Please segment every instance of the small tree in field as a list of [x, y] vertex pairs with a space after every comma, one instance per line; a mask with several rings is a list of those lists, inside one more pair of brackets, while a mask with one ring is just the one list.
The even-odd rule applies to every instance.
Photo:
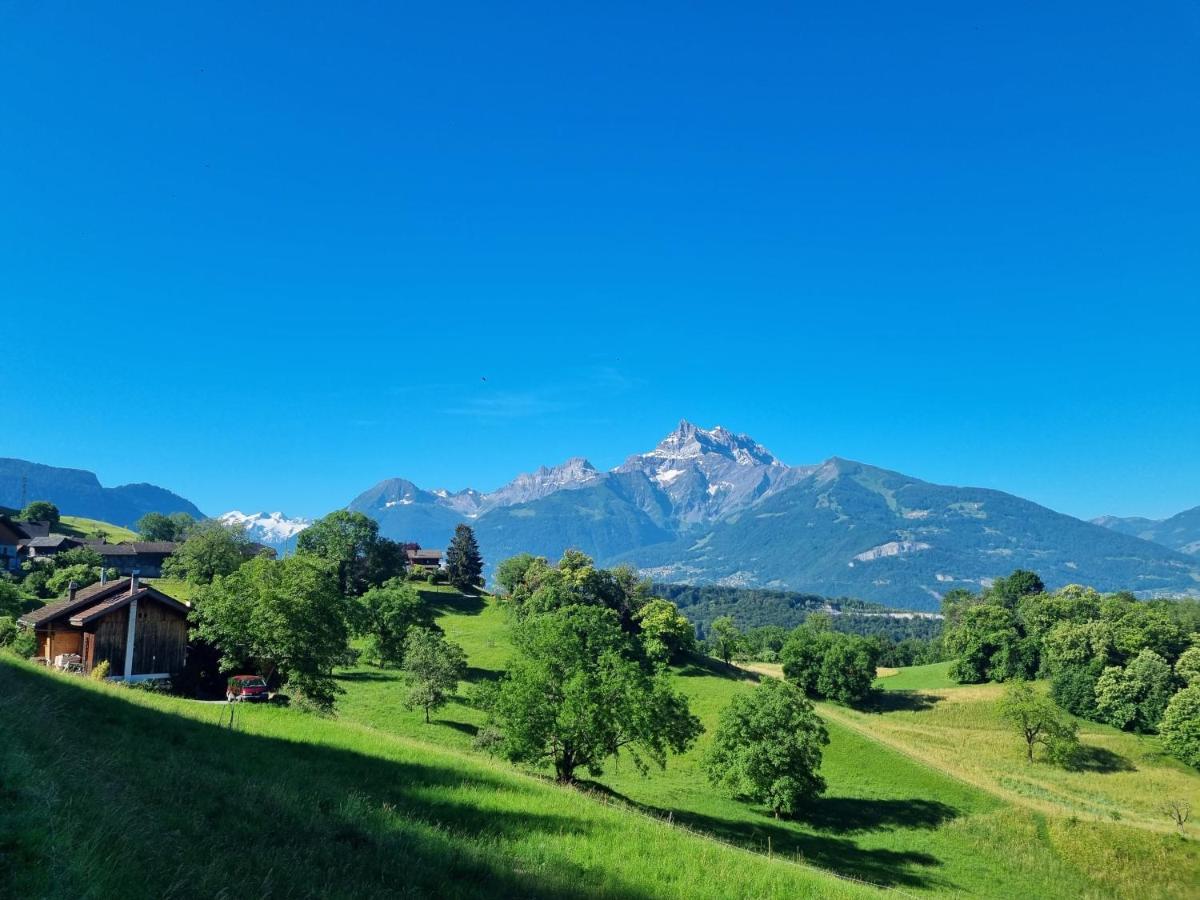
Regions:
[[1035, 692], [1027, 682], [1015, 681], [1010, 684], [999, 704], [999, 715], [1020, 733], [1026, 743], [1027, 762], [1033, 763], [1035, 745], [1040, 743], [1045, 747], [1051, 760], [1060, 763], [1068, 763], [1074, 755], [1078, 747], [1075, 725], [1064, 717], [1055, 703], [1049, 698]]
[[414, 627], [409, 629], [404, 651], [404, 670], [410, 678], [410, 689], [405, 701], [405, 706], [410, 709], [423, 708], [426, 722], [430, 723], [430, 710], [441, 709], [456, 693], [458, 683], [466, 674], [466, 656], [461, 647], [450, 642], [440, 633], [427, 628]]
[[483, 560], [472, 528], [465, 524], [458, 524], [446, 555], [447, 574], [450, 583], [462, 591], [480, 586], [483, 567]]
[[826, 786], [818, 771], [822, 758], [822, 748], [829, 740], [825, 727], [802, 691], [787, 682], [771, 679], [749, 692], [735, 697], [721, 714], [720, 724], [704, 760], [704, 767], [711, 784], [725, 788], [733, 797], [766, 804], [775, 816], [794, 814], [804, 803], [820, 794]]
[[1187, 822], [1189, 821], [1192, 809], [1191, 804], [1188, 800], [1176, 798], [1165, 801], [1161, 808], [1162, 812], [1171, 820], [1182, 833]]
[[742, 636], [731, 616], [723, 616], [714, 620], [711, 625], [709, 631], [708, 643], [713, 652], [728, 666], [741, 644]]

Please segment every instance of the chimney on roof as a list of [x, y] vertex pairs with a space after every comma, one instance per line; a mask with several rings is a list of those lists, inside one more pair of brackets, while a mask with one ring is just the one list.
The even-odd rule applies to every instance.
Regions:
[[107, 568], [103, 564], [100, 568], [100, 584], [103, 585], [107, 583]]
[[74, 580], [71, 580], [68, 585], [68, 598], [69, 602], [73, 602], [75, 598], [78, 587], [78, 583]]
[[131, 572], [131, 578], [130, 593], [132, 594], [137, 592], [139, 588], [140, 574], [140, 569], [135, 568]]

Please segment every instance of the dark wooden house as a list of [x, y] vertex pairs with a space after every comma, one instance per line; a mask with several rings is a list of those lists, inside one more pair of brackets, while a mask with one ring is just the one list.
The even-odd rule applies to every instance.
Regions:
[[76, 654], [81, 658], [83, 672], [89, 672], [103, 661], [109, 662], [109, 676], [134, 681], [168, 677], [182, 670], [185, 660], [188, 636], [187, 616], [190, 608], [154, 587], [142, 584], [136, 576], [69, 591], [67, 596], [20, 617], [19, 624], [32, 629], [37, 637], [37, 655], [51, 663], [63, 654]]
[[135, 571], [146, 577], [156, 578], [162, 576], [162, 566], [166, 560], [180, 545], [175, 542], [145, 542], [137, 541], [125, 543], [112, 544], [102, 541], [89, 541], [83, 545], [100, 555], [105, 567], [114, 568], [123, 576], [130, 576]]
[[435, 570], [441, 567], [443, 554], [441, 550], [431, 549], [417, 549], [415, 550], [407, 550], [406, 554], [409, 566], [415, 569], [430, 570]]

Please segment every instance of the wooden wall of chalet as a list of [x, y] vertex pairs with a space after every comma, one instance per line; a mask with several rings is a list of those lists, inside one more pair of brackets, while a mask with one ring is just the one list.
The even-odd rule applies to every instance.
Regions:
[[[132, 675], [177, 673], [183, 668], [187, 644], [187, 623], [184, 616], [154, 601], [142, 598], [138, 606]], [[110, 676], [124, 675], [125, 652], [128, 624], [128, 606], [100, 618], [95, 624], [95, 649], [93, 657], [93, 667], [107, 658], [110, 666]]]
[[183, 668], [187, 643], [187, 621], [181, 614], [153, 601], [142, 600], [138, 606], [133, 666], [133, 674], [177, 673]]
[[110, 665], [109, 676], [124, 675], [125, 650], [128, 622], [128, 607], [124, 607], [101, 618], [93, 624], [95, 637], [95, 647], [92, 658], [93, 668], [106, 659]]

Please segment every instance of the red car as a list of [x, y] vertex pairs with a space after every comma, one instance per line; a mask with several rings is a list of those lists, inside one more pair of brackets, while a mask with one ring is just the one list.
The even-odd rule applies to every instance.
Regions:
[[269, 693], [267, 685], [264, 679], [258, 676], [250, 675], [238, 675], [228, 679], [226, 699], [230, 702], [239, 701], [247, 701], [256, 702], [269, 700]]

